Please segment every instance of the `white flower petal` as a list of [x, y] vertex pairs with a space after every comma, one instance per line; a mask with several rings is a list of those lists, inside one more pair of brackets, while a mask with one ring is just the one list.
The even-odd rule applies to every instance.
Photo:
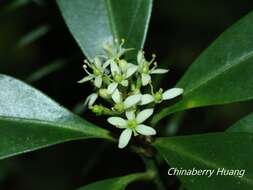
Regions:
[[151, 80], [151, 78], [149, 74], [143, 74], [142, 72], [141, 78], [143, 87], [144, 86], [146, 86]]
[[128, 66], [128, 65], [127, 61], [123, 60], [120, 60], [119, 62], [119, 66], [122, 72], [125, 73], [126, 73]]
[[85, 103], [83, 104], [87, 105], [87, 103], [89, 108], [92, 107], [92, 106], [95, 102], [98, 97], [98, 94], [97, 93], [93, 93], [89, 95], [86, 99]]
[[141, 64], [142, 63], [144, 58], [143, 51], [140, 50], [138, 53], [137, 58], [138, 64]]
[[142, 111], [137, 114], [136, 120], [138, 124], [142, 123], [143, 122], [149, 118], [153, 113], [154, 109], [146, 109]]
[[102, 77], [100, 76], [96, 76], [98, 77], [95, 77], [94, 85], [98, 88], [100, 88], [102, 84]]
[[110, 64], [111, 62], [111, 60], [106, 61], [103, 65], [103, 69], [107, 68]]
[[77, 82], [79, 83], [83, 83], [91, 80], [92, 78], [93, 80], [93, 76], [92, 75], [88, 75], [90, 76], [87, 76]]
[[112, 97], [113, 101], [116, 103], [120, 103], [121, 101], [121, 95], [118, 89], [117, 89], [113, 92]]
[[168, 72], [170, 70], [164, 69], [156, 69], [150, 72], [152, 74], [163, 74]]
[[132, 65], [127, 69], [126, 78], [129, 78], [131, 76], [137, 71], [138, 67], [136, 65]]
[[146, 125], [140, 124], [142, 125], [138, 125], [136, 128], [136, 131], [141, 134], [144, 135], [155, 135], [156, 134], [156, 130], [151, 127], [150, 127]]
[[110, 84], [109, 85], [107, 89], [108, 94], [112, 94], [114, 92], [118, 85], [116, 82], [114, 82]]
[[132, 95], [126, 98], [124, 102], [124, 105], [125, 109], [129, 108], [135, 105], [140, 101], [141, 101], [141, 96], [143, 95], [139, 94], [134, 94], [136, 95]]
[[116, 126], [120, 128], [125, 128], [127, 125], [127, 121], [125, 119], [118, 117], [109, 117], [107, 120], [110, 124]]
[[129, 86], [128, 85], [128, 80], [123, 80], [120, 84], [125, 87]]
[[123, 148], [127, 146], [131, 138], [132, 134], [132, 130], [130, 129], [125, 129], [121, 134], [119, 138], [119, 142], [118, 146], [119, 148]]
[[135, 111], [131, 110], [132, 111], [126, 111], [126, 116], [128, 120], [132, 120], [135, 119]]
[[102, 70], [104, 70], [102, 68], [102, 64], [99, 58], [97, 57], [94, 58], [94, 63], [97, 69]]
[[163, 100], [168, 100], [176, 97], [182, 94], [184, 91], [182, 88], [171, 88], [173, 89], [169, 89], [163, 93], [162, 98], [163, 96]]
[[140, 106], [141, 105], [145, 105], [150, 103], [154, 101], [154, 97], [152, 95], [148, 94], [146, 94], [142, 95]]
[[115, 73], [118, 74], [120, 73], [119, 67], [117, 65], [114, 61], [111, 61], [110, 65], [111, 67], [111, 72], [114, 76]]

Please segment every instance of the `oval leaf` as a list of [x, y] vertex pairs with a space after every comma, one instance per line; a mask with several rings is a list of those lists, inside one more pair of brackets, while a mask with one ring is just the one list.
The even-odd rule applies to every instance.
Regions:
[[[171, 167], [181, 169], [191, 169], [195, 168], [197, 170], [214, 170], [214, 174], [209, 177], [206, 175], [177, 175], [187, 189], [192, 190], [203, 190], [201, 189], [210, 190], [218, 189], [225, 190], [229, 189], [232, 190], [244, 190], [253, 189], [253, 167], [252, 163], [253, 149], [252, 147], [253, 135], [242, 133], [216, 133], [210, 134], [188, 136], [168, 138], [159, 138], [154, 144], [155, 147], [168, 163]], [[221, 169], [228, 170], [245, 170], [244, 176], [240, 177], [240, 174], [236, 175], [222, 175]]]
[[[103, 45], [108, 42], [111, 42], [113, 38], [121, 39], [122, 38], [126, 39], [126, 47], [134, 48], [138, 49], [142, 48], [145, 40], [152, 7], [152, 0], [112, 0], [72, 0], [73, 1], [65, 0], [57, 0], [59, 6], [66, 23], [75, 39], [84, 53], [89, 58], [93, 58], [94, 56], [103, 54]], [[135, 50], [132, 54], [136, 54]]]
[[177, 85], [179, 87], [184, 88], [183, 99], [174, 105], [163, 110], [153, 119], [153, 124], [169, 114], [178, 111], [198, 107], [211, 105], [224, 104], [241, 101], [249, 100], [253, 98], [253, 63], [252, 65], [253, 57], [253, 24], [252, 26], [253, 18], [253, 12], [252, 12], [238, 22], [221, 35], [207, 50], [205, 50], [191, 66]]
[[129, 184], [135, 181], [140, 180], [145, 180], [151, 177], [150, 176], [148, 173], [140, 173], [138, 174], [133, 174], [121, 177], [113, 178], [100, 181], [90, 184], [79, 189], [77, 190], [124, 190], [128, 184]]
[[0, 150], [0, 159], [6, 158], [15, 155], [30, 151], [55, 144], [72, 140], [91, 138], [98, 138], [111, 139], [107, 131], [94, 125], [75, 115], [68, 111], [40, 92], [20, 81], [5, 75], [0, 75]]

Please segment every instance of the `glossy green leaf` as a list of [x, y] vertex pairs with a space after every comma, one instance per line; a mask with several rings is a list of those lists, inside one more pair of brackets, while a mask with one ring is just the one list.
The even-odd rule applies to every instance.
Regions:
[[225, 32], [208, 48], [197, 59], [191, 66], [176, 86], [184, 88], [185, 92], [184, 92], [182, 100], [170, 107], [164, 109], [154, 118], [153, 123], [154, 124], [169, 114], [175, 112], [182, 110], [198, 107], [212, 105], [224, 104], [241, 101], [249, 100], [253, 98], [253, 63], [252, 65], [253, 57], [253, 24], [252, 26], [253, 18], [253, 11], [231, 27]]
[[121, 177], [113, 178], [100, 181], [90, 184], [79, 189], [77, 190], [124, 190], [128, 184], [138, 180], [146, 180], [152, 177], [151, 176], [149, 173], [139, 173], [137, 174], [133, 174]]
[[92, 138], [98, 138], [111, 139], [107, 131], [94, 125], [76, 115], [73, 114], [53, 101], [45, 95], [31, 87], [20, 81], [5, 75], [0, 75], [0, 151], [0, 159], [27, 152], [55, 144], [72, 140]]
[[[113, 38], [121, 39], [122, 38], [126, 39], [126, 47], [136, 48], [137, 50], [143, 47], [146, 35], [152, 7], [152, 0], [112, 0], [71, 0], [73, 1], [65, 0], [57, 0], [59, 6], [66, 23], [75, 39], [84, 53], [88, 58], [92, 58], [96, 55], [99, 55], [104, 53], [102, 48], [105, 43], [111, 42]], [[137, 53], [133, 51], [132, 54]]]
[[[187, 136], [167, 138], [159, 138], [154, 144], [155, 147], [171, 167], [181, 169], [191, 169], [195, 168], [197, 170], [213, 169], [214, 173], [209, 177], [206, 175], [177, 175], [185, 187], [190, 190], [213, 190], [217, 189], [222, 190], [246, 190], [253, 189], [253, 165], [252, 163], [253, 149], [252, 145], [253, 141], [253, 135], [244, 133], [213, 133], [215, 134], [210, 134]], [[241, 177], [239, 172], [238, 175], [221, 175], [220, 171], [217, 176], [218, 169], [231, 170], [236, 169], [241, 170], [245, 170], [245, 175]]]
[[253, 133], [253, 113], [252, 113], [248, 115], [243, 118], [237, 122], [229, 128], [228, 129], [227, 131], [230, 132], [240, 132]]

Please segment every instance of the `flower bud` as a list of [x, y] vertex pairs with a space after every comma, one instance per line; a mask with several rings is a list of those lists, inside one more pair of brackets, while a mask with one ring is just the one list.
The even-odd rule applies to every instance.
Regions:
[[103, 106], [99, 105], [94, 105], [91, 109], [93, 110], [91, 111], [97, 115], [101, 115], [103, 112]]

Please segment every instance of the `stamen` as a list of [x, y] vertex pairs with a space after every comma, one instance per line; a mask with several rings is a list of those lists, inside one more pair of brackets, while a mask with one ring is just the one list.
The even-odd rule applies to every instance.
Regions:
[[150, 65], [155, 61], [156, 55], [154, 54], [152, 54], [152, 58], [149, 62], [149, 66]]

